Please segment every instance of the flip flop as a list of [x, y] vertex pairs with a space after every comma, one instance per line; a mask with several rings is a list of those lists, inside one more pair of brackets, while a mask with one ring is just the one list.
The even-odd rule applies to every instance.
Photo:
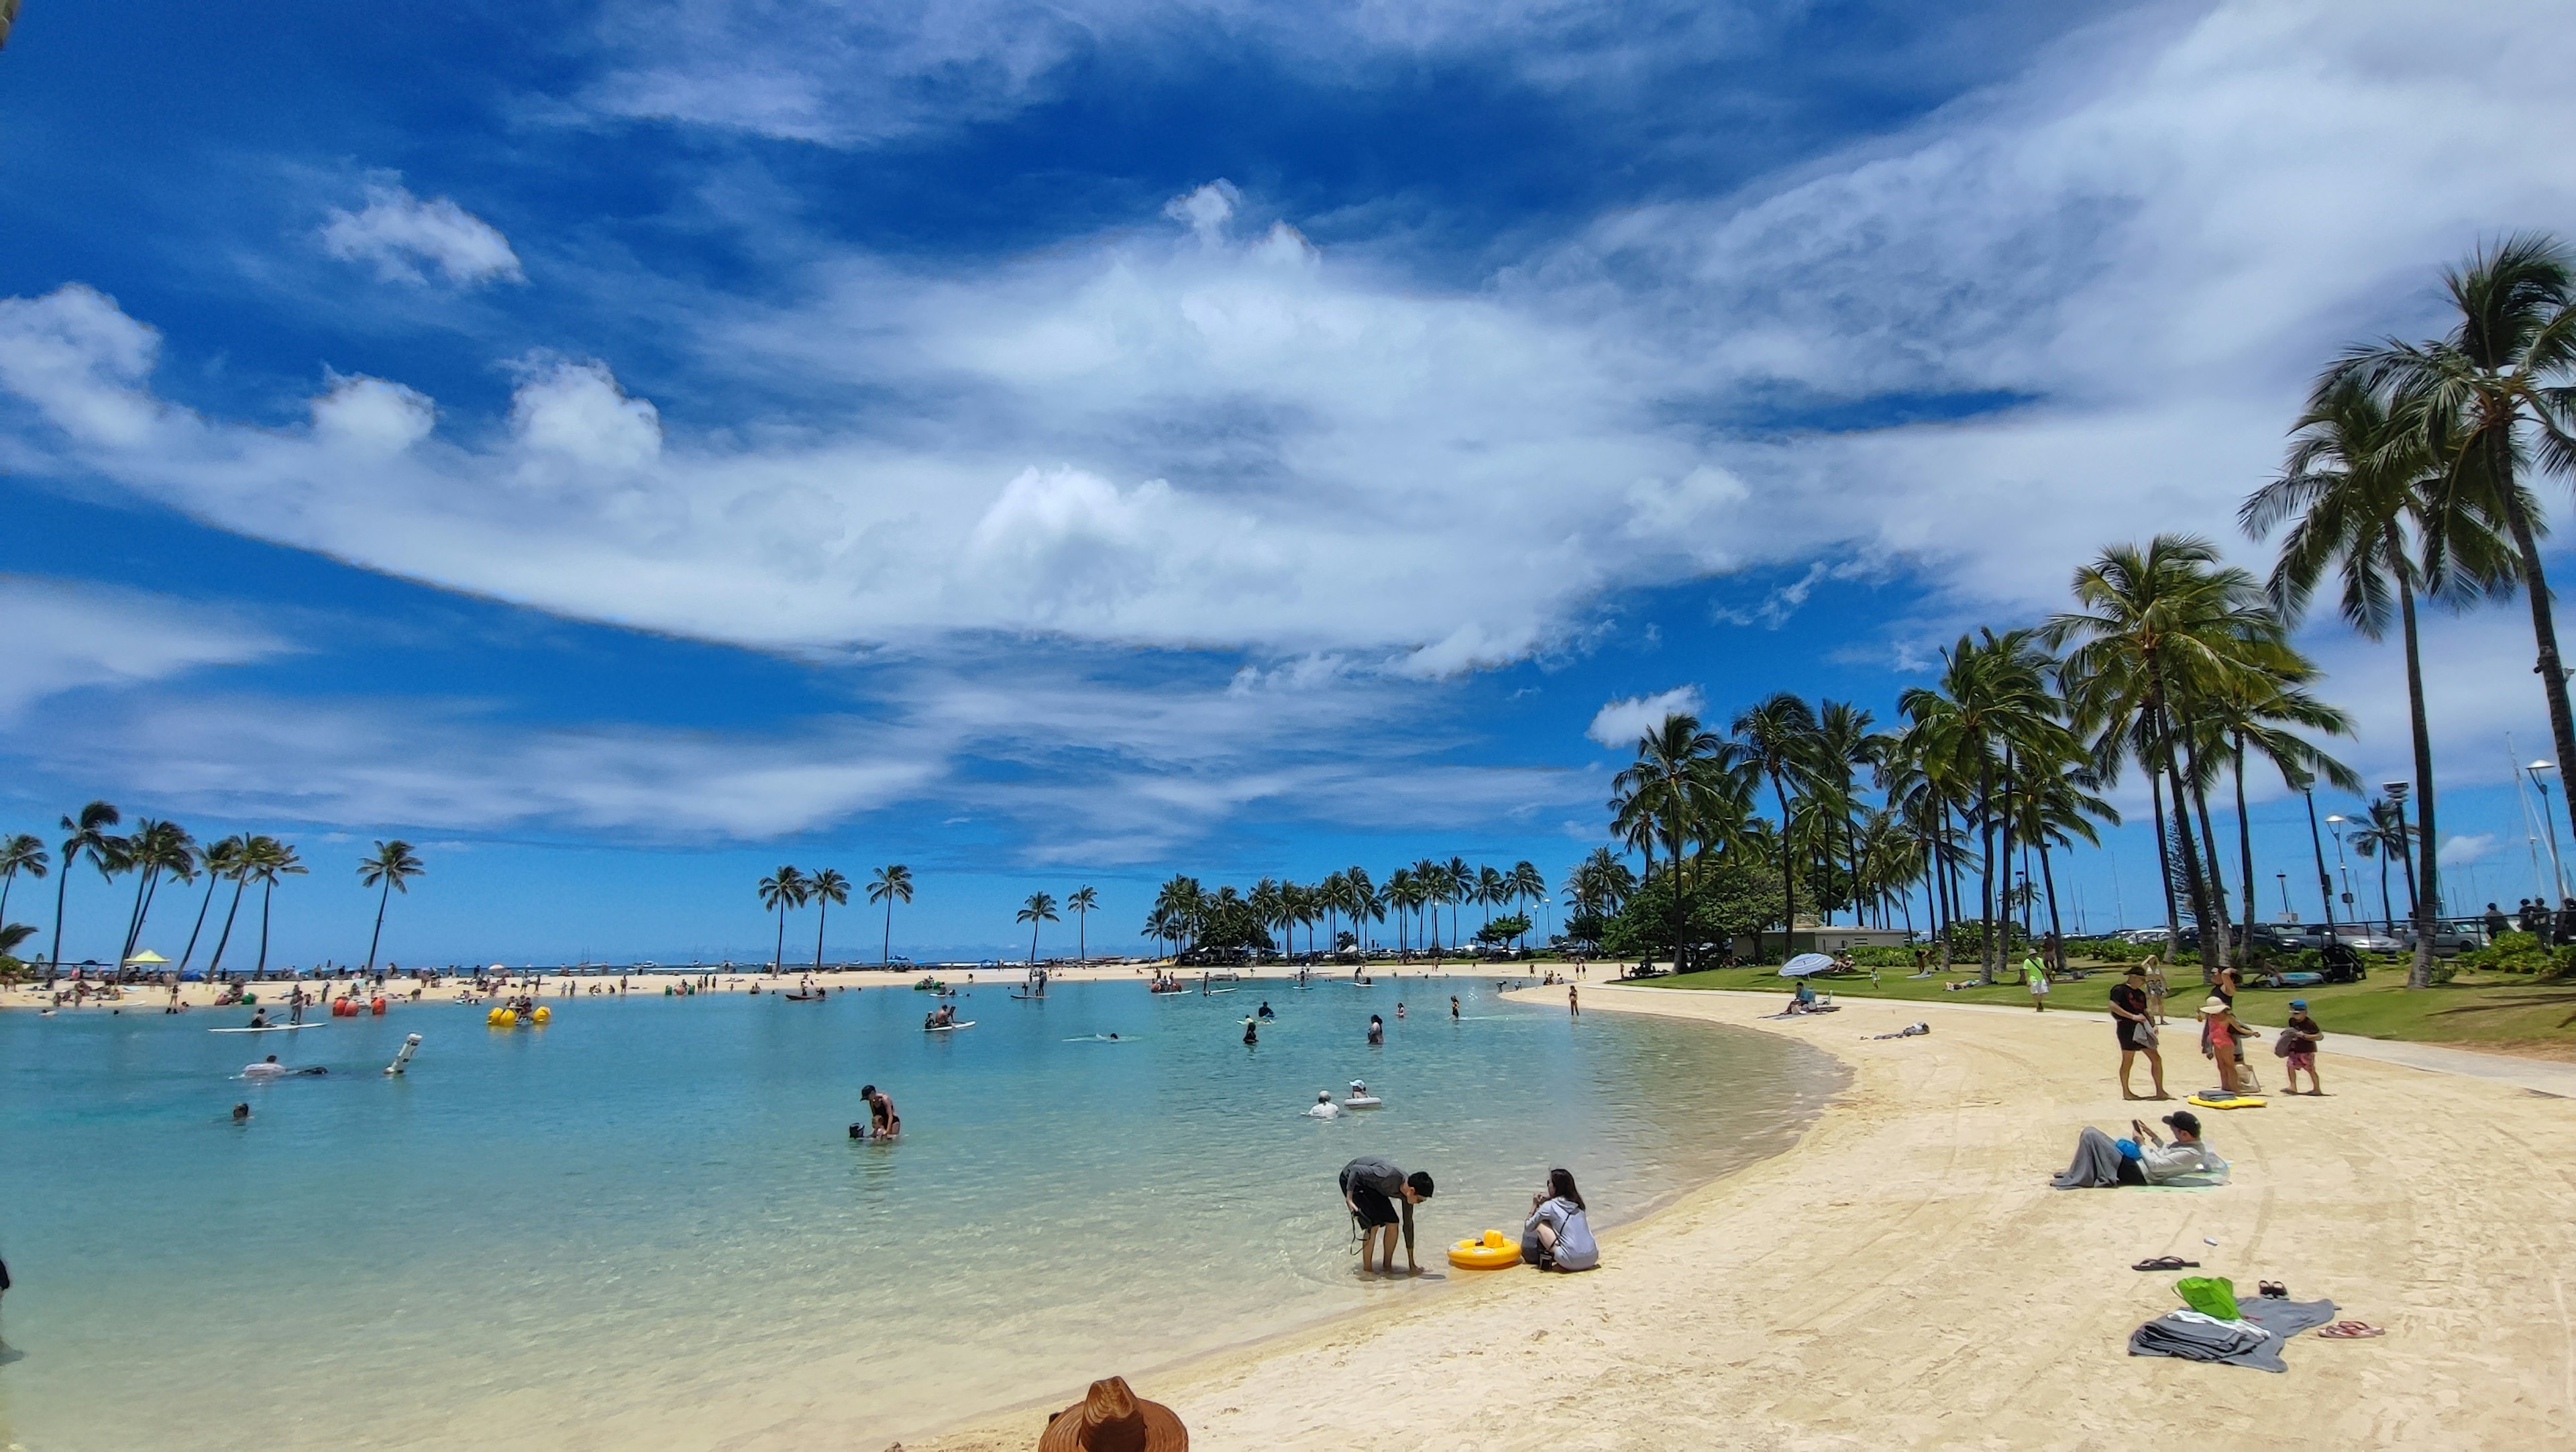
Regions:
[[2259, 1283], [2259, 1296], [2266, 1298], [2286, 1299], [2288, 1295], [2285, 1284], [2279, 1282], [2266, 1280]]
[[2320, 1329], [2316, 1334], [2321, 1339], [2364, 1339], [2385, 1336], [2385, 1330], [2359, 1321], [2347, 1320]]
[[2170, 1255], [2166, 1255], [2141, 1261], [2133, 1265], [2133, 1270], [2144, 1272], [2157, 1272], [2188, 1268], [2199, 1268], [2201, 1263]]

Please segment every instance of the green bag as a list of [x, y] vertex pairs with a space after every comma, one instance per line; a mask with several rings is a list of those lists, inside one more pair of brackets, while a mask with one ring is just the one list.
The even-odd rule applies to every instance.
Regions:
[[2233, 1321], [2241, 1318], [2231, 1279], [2224, 1277], [2188, 1277], [2176, 1282], [2175, 1291], [2194, 1310], [2211, 1317]]

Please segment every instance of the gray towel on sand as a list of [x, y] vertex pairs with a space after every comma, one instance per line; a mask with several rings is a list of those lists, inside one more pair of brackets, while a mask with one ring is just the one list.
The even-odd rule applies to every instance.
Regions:
[[2200, 1361], [2222, 1362], [2275, 1372], [2288, 1370], [2280, 1354], [2289, 1336], [2334, 1320], [2337, 1308], [2330, 1300], [2304, 1302], [2259, 1297], [2239, 1301], [2240, 1321], [2221, 1321], [2189, 1311], [2176, 1311], [2142, 1325], [2130, 1336], [2129, 1353], [2138, 1356], [2167, 1356]]
[[2118, 1172], [2123, 1158], [2115, 1141], [2099, 1129], [2088, 1126], [2080, 1134], [2074, 1157], [2068, 1169], [2052, 1177], [2052, 1188], [2060, 1189], [2114, 1187], [2119, 1184]]

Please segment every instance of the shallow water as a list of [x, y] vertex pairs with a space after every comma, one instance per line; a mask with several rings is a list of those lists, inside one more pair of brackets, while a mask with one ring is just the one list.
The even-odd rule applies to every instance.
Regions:
[[[475, 1008], [431, 1004], [291, 1035], [209, 1035], [239, 1013], [0, 1015], [0, 1247], [18, 1281], [0, 1314], [0, 1443], [30, 1449], [427, 1447], [866, 1447], [1112, 1371], [1133, 1371], [1432, 1287], [1360, 1277], [1332, 1176], [1353, 1155], [1379, 1152], [1440, 1182], [1419, 1223], [1426, 1269], [1449, 1239], [1517, 1224], [1551, 1163], [1574, 1169], [1601, 1224], [1634, 1217], [1689, 1186], [1784, 1146], [1841, 1080], [1824, 1055], [1741, 1029], [1509, 1005], [1478, 980], [1415, 980], [1363, 989], [1333, 982], [1151, 999], [1139, 983], [1065, 984], [1036, 1004], [986, 986], [957, 1001], [969, 1032], [923, 1035], [930, 995], [879, 986], [806, 1005], [773, 996], [559, 1000], [549, 1028], [495, 1033]], [[907, 1132], [892, 1146], [848, 1141], [863, 1080], [891, 1090]], [[1388, 1107], [1316, 1123], [1299, 1111], [1362, 1076]], [[235, 1076], [267, 1052], [333, 1072], [263, 1085]], [[377, 1073], [410, 1031], [426, 1038], [409, 1076]], [[1238, 1021], [1266, 998], [1281, 1016], [1247, 1049]], [[1384, 1048], [1362, 1042], [1371, 1011], [1389, 1020]]]

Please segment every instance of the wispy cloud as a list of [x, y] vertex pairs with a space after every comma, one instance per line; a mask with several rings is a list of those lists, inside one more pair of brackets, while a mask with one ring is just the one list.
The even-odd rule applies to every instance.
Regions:
[[0, 722], [18, 718], [35, 702], [67, 691], [94, 686], [128, 686], [172, 679], [209, 667], [245, 664], [292, 651], [289, 643], [239, 609], [193, 603], [159, 593], [91, 583], [0, 573]]
[[323, 248], [334, 257], [371, 264], [384, 280], [422, 284], [430, 280], [423, 267], [433, 268], [446, 283], [459, 286], [473, 286], [496, 281], [525, 281], [520, 259], [500, 231], [443, 196], [425, 202], [400, 185], [380, 182], [366, 185], [366, 206], [357, 212], [334, 208], [319, 233]]
[[1677, 713], [1699, 715], [1707, 709], [1699, 686], [1688, 684], [1650, 695], [1614, 700], [1599, 708], [1585, 732], [1588, 737], [1602, 746], [1623, 750], [1633, 748], [1641, 737], [1658, 726], [1667, 716]]

